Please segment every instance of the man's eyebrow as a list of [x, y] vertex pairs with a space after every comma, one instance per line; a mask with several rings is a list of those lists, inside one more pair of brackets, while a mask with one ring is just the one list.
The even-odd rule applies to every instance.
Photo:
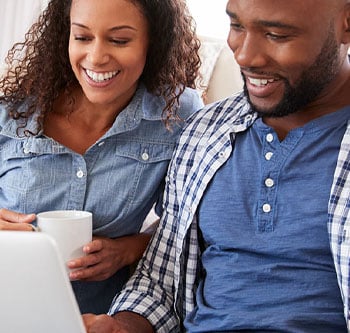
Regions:
[[274, 21], [258, 20], [256, 23], [259, 25], [266, 27], [279, 28], [290, 30], [295, 30], [293, 31], [301, 30], [301, 29], [293, 25], [286, 23], [285, 23], [278, 21]]
[[[293, 25], [279, 21], [258, 20], [257, 20], [254, 23], [259, 26], [261, 26], [269, 28], [279, 28], [296, 31], [302, 30], [301, 29]], [[239, 21], [239, 19], [238, 15], [228, 10], [226, 12], [229, 17], [233, 19], [235, 19]]]
[[234, 19], [238, 19], [238, 16], [236, 14], [232, 12], [227, 9], [226, 12], [228, 16]]
[[[109, 31], [114, 31], [121, 30], [125, 29], [136, 30], [134, 27], [127, 25], [123, 25], [119, 26], [116, 26], [109, 29]], [[71, 26], [72, 25], [77, 26], [84, 29], [89, 29], [87, 30], [91, 29], [89, 27], [85, 25], [80, 23], [72, 22]]]

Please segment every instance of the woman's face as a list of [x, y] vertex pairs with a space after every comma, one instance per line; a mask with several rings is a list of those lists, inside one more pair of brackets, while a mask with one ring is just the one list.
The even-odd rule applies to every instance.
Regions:
[[148, 22], [138, 7], [128, 0], [73, 0], [70, 14], [71, 24], [69, 44], [69, 56], [71, 65], [77, 79], [86, 97], [91, 103], [107, 106], [125, 106], [134, 94], [139, 79], [145, 66], [149, 41], [148, 30]]

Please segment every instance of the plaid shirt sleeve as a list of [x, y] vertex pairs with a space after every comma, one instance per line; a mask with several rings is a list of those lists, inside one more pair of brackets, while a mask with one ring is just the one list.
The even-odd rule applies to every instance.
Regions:
[[349, 332], [350, 332], [349, 295], [350, 280], [349, 278], [350, 262], [350, 177], [350, 123], [348, 123], [348, 127], [343, 139], [338, 157], [331, 193], [329, 204], [329, 220], [328, 227], [330, 239], [330, 244], [334, 259], [335, 266], [344, 306], [344, 313]]
[[175, 217], [166, 210], [160, 223], [161, 223], [154, 235], [146, 253], [146, 254], [140, 262], [134, 275], [126, 285], [121, 293], [113, 302], [109, 314], [113, 314], [120, 311], [131, 311], [140, 314], [149, 320], [157, 332], [162, 333], [168, 333], [179, 332], [179, 322], [174, 311], [174, 288], [173, 277], [175, 258], [175, 244], [176, 226]]

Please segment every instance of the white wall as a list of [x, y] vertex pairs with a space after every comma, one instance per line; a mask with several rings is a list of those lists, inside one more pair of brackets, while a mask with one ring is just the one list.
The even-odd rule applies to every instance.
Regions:
[[230, 22], [228, 17], [226, 13], [226, 7], [228, 0], [187, 0], [188, 7], [196, 22], [197, 26], [197, 34], [202, 35], [213, 37], [217, 37], [222, 39], [226, 39], [228, 34]]
[[23, 41], [24, 35], [33, 22], [34, 22], [39, 14], [46, 4], [46, 0], [0, 0], [0, 7], [1, 9], [0, 14], [1, 30], [2, 28], [0, 43], [0, 67], [1, 67], [8, 50], [16, 42]]

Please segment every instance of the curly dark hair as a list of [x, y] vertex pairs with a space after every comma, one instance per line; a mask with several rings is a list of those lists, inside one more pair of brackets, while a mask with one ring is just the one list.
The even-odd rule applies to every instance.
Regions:
[[[38, 132], [42, 129], [42, 125], [45, 115], [52, 110], [54, 101], [63, 93], [75, 103], [70, 93], [73, 86], [78, 83], [69, 62], [68, 47], [70, 31], [70, 11], [72, 0], [51, 0], [46, 9], [25, 35], [25, 42], [17, 43], [9, 50], [6, 59], [9, 71], [0, 79], [1, 103], [6, 103], [10, 116], [15, 119], [22, 119], [25, 128], [29, 117], [38, 111]], [[196, 88], [196, 79], [199, 75], [200, 60], [198, 52], [200, 43], [195, 33], [195, 25], [184, 0], [129, 0], [141, 9], [149, 24], [149, 35], [150, 41], [146, 64], [140, 79], [145, 85], [148, 91], [164, 98], [166, 103], [163, 113], [163, 119], [168, 127], [170, 119], [178, 119], [177, 112], [180, 96], [186, 87]], [[30, 100], [28, 108], [19, 110], [18, 106], [26, 99]]]

